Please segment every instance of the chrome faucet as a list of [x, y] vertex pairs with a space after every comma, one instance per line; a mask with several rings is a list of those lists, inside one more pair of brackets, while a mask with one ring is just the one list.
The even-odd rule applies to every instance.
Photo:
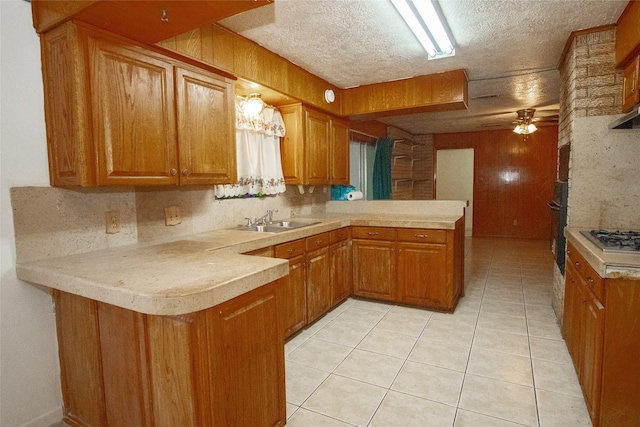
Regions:
[[278, 209], [274, 209], [276, 210], [267, 210], [267, 216], [266, 214], [265, 219], [268, 215], [268, 223], [271, 224], [273, 223], [273, 214], [274, 212], [278, 212]]

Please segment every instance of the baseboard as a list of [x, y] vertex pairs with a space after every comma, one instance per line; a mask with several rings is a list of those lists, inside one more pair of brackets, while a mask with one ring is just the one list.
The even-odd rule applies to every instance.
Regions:
[[60, 406], [46, 413], [41, 415], [36, 418], [21, 425], [20, 427], [50, 427], [56, 424], [61, 422], [63, 417], [63, 408], [64, 407]]

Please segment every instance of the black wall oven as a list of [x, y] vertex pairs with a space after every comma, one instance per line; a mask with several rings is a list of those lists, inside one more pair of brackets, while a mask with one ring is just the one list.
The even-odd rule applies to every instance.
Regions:
[[551, 234], [550, 238], [551, 244], [551, 250], [554, 256], [556, 262], [562, 274], [564, 274], [566, 245], [566, 241], [564, 235], [564, 229], [567, 223], [567, 211], [568, 183], [565, 181], [556, 181], [554, 184], [554, 193], [553, 200], [548, 205], [551, 210]]

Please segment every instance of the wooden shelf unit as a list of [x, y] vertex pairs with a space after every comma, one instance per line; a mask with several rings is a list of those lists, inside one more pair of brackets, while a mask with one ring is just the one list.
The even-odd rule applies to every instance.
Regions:
[[392, 184], [392, 200], [419, 200], [426, 199], [433, 182], [432, 177], [428, 176], [427, 163], [432, 157], [428, 151], [427, 146], [423, 144], [418, 144], [408, 139], [397, 139], [394, 143], [392, 154], [391, 166]]

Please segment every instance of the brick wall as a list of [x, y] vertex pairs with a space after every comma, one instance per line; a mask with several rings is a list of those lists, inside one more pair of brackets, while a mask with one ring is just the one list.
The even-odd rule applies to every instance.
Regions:
[[[433, 135], [413, 135], [399, 128], [388, 126], [387, 131], [388, 137], [394, 140], [403, 140], [410, 141], [414, 146], [412, 157], [410, 164], [412, 180], [411, 182], [401, 181], [397, 183], [393, 182], [392, 195], [393, 200], [433, 200], [434, 196], [433, 179], [434, 172], [433, 151]], [[396, 167], [402, 167], [403, 163], [400, 161], [396, 163]], [[392, 176], [394, 176], [394, 164], [392, 164]]]
[[[612, 115], [621, 113], [622, 97], [622, 78], [615, 68], [615, 45], [616, 29], [614, 25], [576, 32], [570, 36], [563, 56], [559, 63], [561, 84], [558, 139], [558, 148], [571, 142], [571, 150], [584, 150], [582, 141], [574, 141], [574, 122], [579, 117]], [[560, 323], [562, 322], [564, 299], [564, 279], [556, 265], [554, 280], [554, 292], [552, 304]], [[570, 196], [568, 215], [570, 224], [571, 210], [571, 198]], [[569, 184], [571, 192], [571, 178]]]
[[576, 117], [611, 115], [619, 113], [622, 102], [622, 77], [615, 69], [615, 26], [602, 30], [597, 29], [581, 31], [571, 36], [568, 42], [568, 47], [559, 65], [561, 83], [559, 129], [558, 145], [562, 146], [571, 141], [573, 123]]

